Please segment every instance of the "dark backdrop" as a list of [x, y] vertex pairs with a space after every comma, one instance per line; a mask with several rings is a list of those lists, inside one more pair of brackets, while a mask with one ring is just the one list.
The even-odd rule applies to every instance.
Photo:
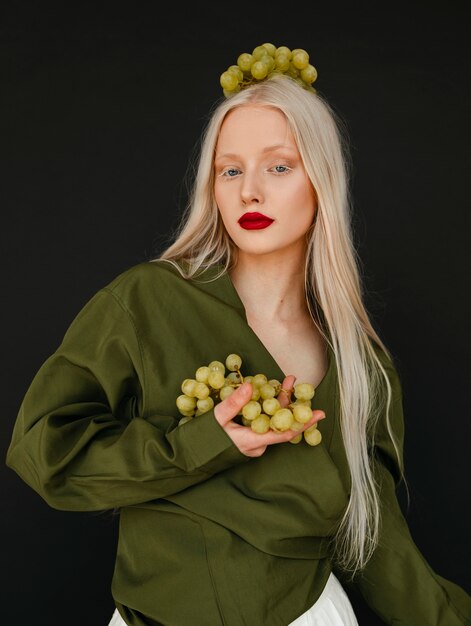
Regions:
[[[319, 72], [317, 86], [347, 123], [354, 166], [352, 183], [356, 245], [361, 258], [366, 302], [375, 326], [395, 356], [403, 380], [406, 423], [405, 457], [412, 504], [406, 509], [404, 493], [399, 494], [416, 543], [433, 569], [471, 592], [469, 517], [470, 361], [469, 237], [470, 233], [469, 172], [469, 51], [465, 2], [450, 1], [437, 8], [429, 3], [345, 3], [223, 4], [168, 7], [168, 17], [160, 16], [155, 3], [128, 4], [126, 10], [98, 3], [87, 9], [81, 4], [16, 3], [0, 11], [1, 160], [2, 382], [1, 456], [5, 456], [19, 404], [37, 368], [57, 346], [72, 319], [93, 293], [124, 269], [159, 253], [177, 222], [186, 198], [185, 176], [211, 105], [220, 97], [219, 74], [242, 53], [264, 42], [306, 48]], [[1, 623], [48, 626], [106, 626], [114, 607], [110, 591], [117, 535], [117, 520], [108, 514], [54, 511], [4, 464], [1, 470]], [[356, 597], [352, 598], [362, 626], [382, 623]]]

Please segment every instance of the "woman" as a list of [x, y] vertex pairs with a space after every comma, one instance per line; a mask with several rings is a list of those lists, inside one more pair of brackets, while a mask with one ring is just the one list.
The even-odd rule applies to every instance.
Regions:
[[[403, 476], [403, 417], [400, 379], [389, 352], [373, 328], [363, 303], [350, 226], [346, 161], [339, 124], [326, 101], [288, 75], [277, 74], [241, 89], [217, 106], [205, 131], [192, 198], [174, 241], [157, 260], [132, 267], [99, 291], [76, 317], [59, 348], [39, 370], [21, 405], [6, 462], [54, 508], [81, 511], [120, 509], [120, 535], [112, 591], [117, 608], [110, 624], [191, 626], [242, 625], [350, 625], [358, 624], [341, 582], [358, 588], [371, 608], [388, 624], [455, 626], [471, 623], [471, 598], [461, 587], [435, 574], [414, 544], [394, 493]], [[182, 382], [202, 366], [233, 353], [241, 355], [245, 374], [263, 373], [281, 381], [286, 392], [279, 400], [286, 407], [296, 380], [315, 386], [312, 417], [302, 428], [317, 424], [323, 438], [318, 446], [290, 445], [298, 431], [256, 433], [235, 420], [254, 393], [252, 384], [241, 386], [210, 410], [180, 425], [175, 403]]]

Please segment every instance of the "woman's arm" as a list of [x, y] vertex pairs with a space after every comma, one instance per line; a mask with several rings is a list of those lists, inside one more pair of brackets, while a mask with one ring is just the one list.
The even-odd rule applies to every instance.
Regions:
[[207, 479], [215, 473], [247, 460], [217, 421], [213, 409], [179, 427], [177, 415], [154, 414], [144, 406], [144, 386], [153, 384], [146, 378], [140, 344], [133, 323], [126, 309], [109, 289], [103, 289], [94, 296], [72, 323], [58, 349], [42, 366], [31, 383], [21, 405], [5, 462], [51, 506], [58, 509], [81, 511], [101, 510], [140, 503], [173, 494]]

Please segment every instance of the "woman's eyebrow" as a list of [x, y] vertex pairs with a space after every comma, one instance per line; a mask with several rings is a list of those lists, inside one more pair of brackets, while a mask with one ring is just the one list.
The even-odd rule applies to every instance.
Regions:
[[296, 148], [287, 144], [273, 144], [275, 145], [265, 147], [262, 151], [262, 153], [265, 153], [281, 149], [290, 150], [288, 151], [296, 152]]
[[[281, 149], [287, 150], [292, 152], [296, 152], [295, 148], [289, 145], [285, 144], [273, 144], [275, 145], [267, 146], [261, 150], [262, 155], [263, 154]], [[235, 153], [224, 153], [222, 154], [216, 154], [215, 159], [228, 158], [237, 158], [240, 156]]]

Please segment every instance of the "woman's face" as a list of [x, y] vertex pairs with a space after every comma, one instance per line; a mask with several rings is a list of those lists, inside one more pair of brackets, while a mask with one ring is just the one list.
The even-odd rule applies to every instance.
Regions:
[[[230, 111], [223, 122], [216, 147], [214, 192], [222, 220], [229, 235], [240, 251], [258, 255], [280, 251], [297, 250], [305, 252], [305, 235], [314, 220], [317, 205], [315, 192], [308, 177], [294, 139], [284, 115], [276, 109], [258, 105], [246, 105]], [[245, 214], [257, 212], [273, 221], [245, 223], [245, 229], [239, 221]]]

